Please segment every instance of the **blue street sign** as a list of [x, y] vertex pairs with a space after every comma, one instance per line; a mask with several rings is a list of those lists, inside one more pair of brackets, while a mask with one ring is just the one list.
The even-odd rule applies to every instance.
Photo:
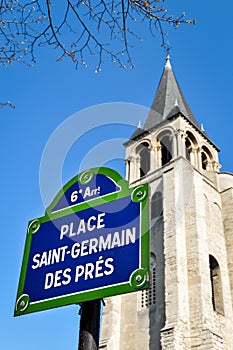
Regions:
[[123, 180], [120, 175], [110, 169], [101, 168], [99, 169], [92, 169], [71, 180], [59, 193], [47, 211], [45, 216], [29, 222], [26, 244], [17, 297], [15, 313], [16, 316], [55, 307], [133, 291], [149, 287], [149, 243], [148, 220], [148, 190], [147, 185], [141, 185], [135, 188], [129, 188], [127, 181]]

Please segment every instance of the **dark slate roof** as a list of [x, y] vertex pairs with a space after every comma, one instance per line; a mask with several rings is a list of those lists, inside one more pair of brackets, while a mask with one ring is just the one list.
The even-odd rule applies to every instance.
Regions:
[[139, 139], [149, 133], [148, 132], [148, 131], [143, 129], [142, 127], [141, 129], [140, 122], [138, 126], [135, 130], [131, 136], [129, 140], [124, 143], [124, 146], [126, 146], [130, 144], [138, 139]]
[[144, 133], [145, 130], [140, 127], [137, 127], [137, 128], [132, 135], [131, 134], [130, 140], [134, 140], [135, 139], [139, 136]]
[[199, 128], [198, 124], [190, 109], [175, 77], [170, 63], [170, 58], [168, 55], [166, 59], [167, 60], [162, 76], [160, 80], [156, 95], [151, 107], [151, 111], [150, 111], [144, 126], [144, 129], [148, 130], [154, 127], [158, 124], [165, 120], [167, 120], [174, 115], [179, 111], [193, 124]]

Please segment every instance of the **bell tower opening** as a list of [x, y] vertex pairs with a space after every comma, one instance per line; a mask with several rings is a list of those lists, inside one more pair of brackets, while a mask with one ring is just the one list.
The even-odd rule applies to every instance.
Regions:
[[158, 162], [161, 163], [157, 165], [162, 166], [163, 166], [170, 162], [172, 160], [173, 156], [173, 136], [170, 130], [165, 130], [167, 131], [162, 131], [157, 137], [159, 147], [158, 157], [160, 161]]
[[171, 137], [166, 135], [167, 136], [162, 137], [162, 139], [160, 141], [162, 149], [162, 166], [166, 164], [171, 161], [172, 157], [172, 146]]
[[223, 315], [224, 315], [223, 300], [222, 290], [221, 277], [220, 268], [218, 263], [216, 259], [211, 255], [210, 254], [209, 259], [210, 275], [211, 285], [212, 299], [212, 303], [214, 311], [215, 311]]
[[146, 142], [142, 142], [144, 143], [140, 143], [137, 147], [136, 152], [139, 156], [139, 162], [140, 178], [146, 175], [150, 170], [150, 155], [149, 144]]
[[191, 161], [191, 146], [192, 148], [190, 140], [187, 138], [185, 142], [186, 158], [188, 161]]

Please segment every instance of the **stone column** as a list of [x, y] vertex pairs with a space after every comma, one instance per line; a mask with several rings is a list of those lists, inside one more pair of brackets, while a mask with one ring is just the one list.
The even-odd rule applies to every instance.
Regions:
[[140, 166], [141, 160], [139, 155], [137, 155], [134, 159], [135, 168], [134, 171], [134, 181], [138, 179], [140, 179]]
[[156, 164], [156, 168], [158, 168], [162, 167], [162, 147], [159, 141], [157, 144], [157, 155]]
[[150, 151], [150, 170], [153, 171], [157, 169], [157, 151], [156, 153], [157, 147], [153, 145], [151, 145], [149, 149]]
[[124, 160], [124, 161], [126, 165], [126, 180], [129, 180], [127, 181], [132, 182], [131, 174], [131, 170], [133, 169], [131, 169], [133, 162], [133, 158], [134, 157], [130, 156], [129, 157]]
[[195, 154], [193, 148], [191, 148], [190, 151], [190, 163], [195, 166]]
[[130, 163], [128, 159], [125, 159], [124, 161], [126, 168], [126, 180], [130, 181]]
[[177, 134], [179, 133], [175, 132], [173, 136], [172, 134], [172, 145], [173, 147], [172, 152], [172, 156], [174, 159], [178, 157], [178, 143]]
[[198, 170], [202, 171], [200, 170], [202, 170], [202, 166], [201, 151], [202, 151], [201, 147], [197, 147], [196, 149], [197, 153], [197, 166]]
[[184, 156], [182, 157], [186, 158], [186, 151], [185, 140], [187, 136], [184, 131], [184, 130], [179, 129], [179, 131], [178, 129], [176, 134], [177, 144], [177, 156]]
[[193, 146], [192, 151], [192, 157], [191, 162], [195, 167], [199, 169], [199, 165], [198, 154], [198, 147], [196, 147], [194, 148]]

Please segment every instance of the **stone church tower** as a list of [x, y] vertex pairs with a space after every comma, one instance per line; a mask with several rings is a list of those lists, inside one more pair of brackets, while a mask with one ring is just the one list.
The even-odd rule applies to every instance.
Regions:
[[233, 344], [233, 175], [219, 171], [218, 148], [198, 124], [188, 105], [173, 73], [169, 56], [167, 60], [150, 112], [143, 128], [139, 127], [125, 144], [126, 156], [127, 178], [133, 186], [146, 182], [150, 183], [151, 249], [151, 289], [109, 298], [105, 302], [100, 349], [105, 350], [205, 350], [233, 350]]

